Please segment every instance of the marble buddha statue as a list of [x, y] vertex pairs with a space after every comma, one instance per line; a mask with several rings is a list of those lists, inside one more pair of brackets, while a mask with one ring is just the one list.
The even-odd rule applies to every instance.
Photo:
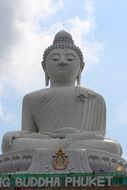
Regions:
[[109, 155], [114, 155], [120, 159], [121, 159], [122, 149], [119, 143], [113, 140], [105, 138], [106, 128], [106, 109], [105, 102], [102, 96], [96, 92], [95, 92], [80, 85], [81, 74], [85, 64], [84, 63], [83, 56], [81, 50], [75, 45], [71, 35], [67, 32], [62, 30], [56, 34], [52, 45], [45, 50], [43, 57], [42, 65], [45, 75], [46, 87], [50, 82], [50, 87], [30, 93], [24, 96], [22, 108], [22, 127], [21, 131], [15, 131], [6, 133], [3, 138], [2, 149], [4, 155], [17, 151], [27, 150], [31, 149], [36, 150], [48, 150], [46, 151], [54, 150], [61, 147], [65, 150], [76, 150], [80, 151], [85, 150], [89, 150], [93, 151], [97, 150], [100, 154], [105, 153]]

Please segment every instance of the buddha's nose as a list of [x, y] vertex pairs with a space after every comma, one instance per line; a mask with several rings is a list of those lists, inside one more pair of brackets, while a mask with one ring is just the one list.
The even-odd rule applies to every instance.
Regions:
[[64, 67], [68, 66], [68, 64], [64, 62], [60, 62], [59, 64], [58, 62], [58, 66]]

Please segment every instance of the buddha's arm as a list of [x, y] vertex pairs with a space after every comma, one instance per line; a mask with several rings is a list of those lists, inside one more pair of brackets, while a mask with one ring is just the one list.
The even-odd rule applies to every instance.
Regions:
[[34, 117], [32, 113], [32, 110], [30, 106], [30, 101], [28, 96], [26, 95], [23, 100], [22, 111], [22, 129], [23, 131], [27, 131], [31, 133], [36, 133], [38, 132], [36, 123], [35, 122]]
[[106, 107], [104, 99], [100, 94], [96, 94], [96, 97], [93, 110], [94, 110], [94, 114], [92, 122], [92, 129], [93, 133], [97, 136], [101, 136], [103, 137], [105, 136], [106, 128]]
[[102, 96], [96, 93], [94, 96], [91, 95], [89, 100], [86, 103], [84, 108], [85, 112], [84, 113], [83, 124], [86, 134], [86, 131], [90, 134], [95, 135], [96, 138], [104, 137], [105, 136], [106, 124], [106, 109], [105, 102]]
[[22, 130], [20, 131], [14, 131], [8, 132], [3, 136], [2, 145], [2, 152], [6, 152], [9, 151], [12, 145], [12, 143], [13, 139], [25, 136], [30, 136], [30, 134], [35, 133], [37, 133], [37, 130], [36, 125], [34, 121], [33, 114], [32, 116], [31, 110], [29, 105], [27, 96], [25, 96], [23, 100], [22, 113]]
[[97, 103], [97, 116], [96, 120], [97, 118], [97, 123], [98, 133], [101, 132], [99, 133], [103, 136], [105, 136], [106, 130], [106, 107], [104, 98], [100, 95], [98, 94], [97, 100], [98, 98]]

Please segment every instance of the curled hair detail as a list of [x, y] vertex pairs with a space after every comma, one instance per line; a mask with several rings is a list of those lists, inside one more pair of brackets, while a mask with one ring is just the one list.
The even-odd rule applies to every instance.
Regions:
[[81, 51], [78, 47], [73, 44], [55, 44], [57, 45], [52, 45], [47, 48], [44, 52], [43, 57], [43, 66], [45, 66], [46, 60], [47, 57], [50, 52], [55, 49], [60, 49], [58, 48], [63, 49], [67, 49], [65, 48], [70, 49], [71, 49], [75, 51], [78, 55], [80, 59], [81, 63], [81, 65], [84, 65], [83, 59], [83, 55]]

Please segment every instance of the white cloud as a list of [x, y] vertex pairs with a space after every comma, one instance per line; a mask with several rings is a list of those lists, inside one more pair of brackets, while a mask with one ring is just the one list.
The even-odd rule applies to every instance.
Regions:
[[0, 81], [0, 97], [4, 92], [4, 87]]
[[87, 19], [88, 17], [90, 21], [90, 18], [93, 23], [94, 19], [94, 14], [95, 10], [93, 5], [93, 1], [89, 0], [86, 0], [84, 4], [84, 9], [86, 13], [87, 17]]
[[[84, 6], [84, 18], [80, 18], [77, 16], [74, 18], [70, 19], [67, 21], [67, 25], [70, 26], [70, 31], [74, 37], [75, 43], [76, 44], [80, 47], [82, 51], [84, 56], [85, 62], [87, 62], [86, 67], [87, 65], [87, 70], [92, 69], [99, 63], [100, 57], [103, 53], [104, 48], [102, 43], [94, 39], [93, 35], [92, 37], [92, 33], [96, 28], [97, 27], [96, 25], [94, 11], [95, 13], [93, 2], [89, 0], [86, 0]], [[92, 38], [93, 36], [93, 40]]]
[[42, 22], [46, 23], [58, 10], [62, 8], [62, 0], [58, 0], [54, 5], [52, 0], [13, 0], [13, 2], [9, 0], [0, 0], [0, 25], [1, 23], [0, 32], [0, 122], [9, 122], [14, 121], [15, 117], [11, 110], [6, 107], [2, 101], [9, 101], [8, 90], [9, 89], [13, 90], [21, 94], [29, 91], [40, 86], [44, 83], [44, 75], [41, 69], [41, 60], [43, 55], [43, 51], [51, 42], [52, 30], [40, 29], [41, 23]]
[[8, 122], [12, 122], [14, 119], [14, 115], [12, 113], [8, 112], [9, 111], [5, 109], [7, 108], [3, 108], [5, 107], [0, 103], [0, 121]]
[[1, 80], [0, 83], [0, 122], [11, 122], [15, 120], [14, 114], [13, 114], [7, 109], [5, 107], [2, 102], [2, 99], [7, 97], [7, 93], [6, 95], [3, 83], [3, 80]]
[[0, 49], [0, 54], [2, 55], [0, 59], [0, 72], [2, 76], [3, 74], [4, 81], [8, 83], [21, 92], [25, 90], [27, 91], [38, 84], [41, 85], [38, 81], [45, 80], [41, 69], [40, 63], [43, 55], [43, 51], [51, 42], [51, 32], [44, 29], [40, 29], [41, 22], [47, 22], [62, 6], [62, 0], [60, 0], [55, 4], [53, 4], [52, 0], [14, 0], [13, 3], [8, 0], [1, 0], [1, 12], [0, 18], [4, 18], [1, 23], [3, 27], [0, 30], [0, 34], [1, 38], [0, 41], [3, 45]]

